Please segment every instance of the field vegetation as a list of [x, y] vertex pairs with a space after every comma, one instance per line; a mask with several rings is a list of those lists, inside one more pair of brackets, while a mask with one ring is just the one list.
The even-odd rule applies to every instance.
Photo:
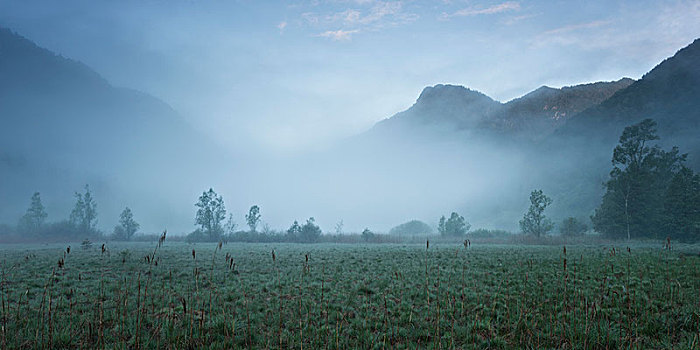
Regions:
[[526, 246], [449, 243], [431, 244], [261, 244], [183, 243], [161, 239], [157, 244], [140, 242], [74, 245], [5, 245], [0, 249], [1, 347], [7, 349], [115, 348], [120, 349], [163, 348], [282, 348], [286, 349], [407, 348], [451, 349], [470, 348], [562, 348], [585, 349], [616, 348], [698, 348], [700, 341], [700, 247], [694, 245], [637, 244], [633, 245]]

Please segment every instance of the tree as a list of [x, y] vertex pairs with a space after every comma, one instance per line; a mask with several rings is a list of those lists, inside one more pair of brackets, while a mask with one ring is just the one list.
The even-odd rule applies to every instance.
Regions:
[[439, 234], [443, 236], [447, 234], [446, 227], [446, 219], [444, 215], [440, 217], [438, 225], [438, 230]]
[[228, 220], [227, 221], [224, 227], [224, 234], [231, 236], [234, 234], [237, 227], [237, 223], [235, 222], [233, 218], [233, 214], [229, 214]]
[[195, 219], [195, 224], [200, 226], [200, 230], [207, 236], [208, 240], [218, 240], [223, 232], [221, 224], [226, 217], [226, 211], [223, 198], [210, 188], [208, 191], [203, 192], [195, 206], [198, 208]]
[[301, 232], [301, 227], [298, 222], [296, 219], [287, 231], [287, 235], [289, 240], [294, 241], [298, 240]]
[[560, 228], [560, 232], [562, 236], [566, 236], [570, 237], [575, 236], [579, 236], [583, 235], [588, 228], [586, 224], [573, 217], [568, 217], [561, 222]]
[[321, 235], [321, 230], [319, 226], [315, 224], [315, 219], [311, 216], [301, 228], [299, 235], [299, 241], [306, 243], [312, 243], [318, 241]]
[[656, 123], [651, 119], [646, 119], [641, 122], [625, 128], [613, 153], [610, 179], [605, 183], [606, 191], [601, 204], [592, 218], [595, 230], [613, 238], [625, 237], [629, 240], [634, 235], [640, 237], [658, 237], [665, 220], [663, 215], [664, 195], [674, 176], [680, 169], [686, 158], [685, 154], [681, 155], [677, 147], [673, 147], [670, 152], [664, 151], [651, 143], [659, 139], [656, 132]]
[[115, 238], [120, 239], [126, 240], [130, 240], [133, 236], [138, 230], [140, 226], [133, 218], [133, 214], [130, 208], [126, 207], [120, 215], [119, 225], [115, 226], [114, 232], [113, 234]]
[[41, 201], [40, 194], [39, 192], [36, 192], [32, 195], [30, 205], [25, 214], [20, 220], [20, 224], [19, 227], [21, 231], [31, 233], [37, 233], [43, 226], [48, 215]]
[[344, 223], [342, 219], [336, 224], [335, 229], [335, 231], [336, 235], [340, 235], [344, 233], [343, 232]]
[[686, 167], [682, 167], [680, 171], [673, 177], [665, 194], [664, 203], [664, 230], [671, 238], [689, 242], [700, 240], [700, 175], [694, 174], [692, 170]]
[[362, 239], [366, 242], [372, 241], [374, 239], [375, 235], [372, 231], [367, 228], [365, 228], [361, 234]]
[[247, 224], [250, 228], [251, 232], [256, 232], [257, 225], [259, 224], [261, 216], [259, 207], [257, 205], [253, 205], [249, 210], [249, 212], [245, 217]]
[[464, 217], [455, 212], [452, 212], [449, 219], [445, 222], [444, 227], [444, 231], [443, 235], [450, 236], [464, 236], [471, 226], [465, 219]]
[[531, 204], [528, 210], [519, 223], [522, 231], [526, 234], [531, 234], [537, 237], [547, 234], [553, 227], [552, 222], [544, 214], [544, 209], [552, 203], [552, 199], [544, 194], [542, 190], [535, 190], [531, 192], [530, 199]]
[[73, 227], [81, 233], [86, 234], [91, 234], [96, 232], [97, 214], [97, 206], [92, 196], [89, 185], [85, 185], [85, 193], [83, 194], [75, 192], [76, 202], [71, 212], [69, 221]]

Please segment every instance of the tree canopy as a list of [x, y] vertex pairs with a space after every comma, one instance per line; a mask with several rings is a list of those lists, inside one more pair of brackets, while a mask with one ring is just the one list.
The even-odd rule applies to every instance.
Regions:
[[656, 122], [650, 119], [646, 119], [638, 123], [625, 128], [613, 153], [611, 170], [609, 179], [605, 184], [606, 190], [601, 204], [596, 210], [592, 218], [595, 230], [613, 238], [653, 238], [662, 239], [668, 236], [686, 239], [697, 239], [698, 224], [697, 207], [698, 188], [695, 174], [683, 165], [687, 156], [680, 153], [677, 146], [666, 152], [653, 142], [659, 140], [656, 129]]
[[97, 205], [90, 190], [89, 185], [85, 185], [85, 193], [75, 192], [76, 203], [70, 214], [69, 222], [78, 233], [91, 235], [97, 232], [96, 226], [97, 222]]
[[467, 231], [471, 228], [471, 225], [466, 221], [464, 217], [453, 211], [448, 219], [443, 216], [439, 219], [438, 230], [441, 236], [461, 236], [465, 235]]
[[218, 240], [223, 232], [222, 222], [226, 217], [226, 212], [223, 197], [219, 195], [211, 188], [207, 191], [203, 192], [195, 206], [198, 208], [195, 219], [195, 223], [200, 226], [200, 230], [205, 234], [209, 240]]
[[524, 214], [523, 218], [520, 222], [520, 227], [523, 233], [533, 235], [537, 237], [545, 235], [553, 228], [553, 223], [544, 214], [544, 210], [552, 203], [552, 199], [544, 194], [542, 190], [535, 190], [531, 192], [530, 199], [530, 205], [528, 211]]

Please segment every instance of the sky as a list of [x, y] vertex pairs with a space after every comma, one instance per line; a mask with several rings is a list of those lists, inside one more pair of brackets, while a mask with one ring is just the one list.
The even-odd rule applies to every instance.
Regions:
[[339, 0], [272, 1], [120, 0], [0, 0], [0, 24], [63, 56], [84, 62], [117, 86], [139, 89], [166, 101], [194, 125], [235, 153], [268, 152], [273, 154], [296, 153], [320, 148], [369, 129], [373, 124], [411, 106], [424, 87], [441, 83], [462, 84], [504, 102], [544, 85], [556, 87], [626, 77], [636, 79], [700, 35], [700, 1], [505, 1], [463, 0], [413, 1]]

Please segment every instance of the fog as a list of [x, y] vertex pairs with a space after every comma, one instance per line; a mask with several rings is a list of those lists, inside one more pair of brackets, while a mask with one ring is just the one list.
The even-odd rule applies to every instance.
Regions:
[[[612, 21], [608, 17], [627, 11], [599, 1], [580, 13], [563, 18], [566, 8], [546, 2], [494, 4], [482, 3], [377, 1], [225, 2], [70, 1], [57, 4], [48, 1], [0, 2], [0, 27], [4, 30], [0, 47], [0, 116], [3, 122], [0, 145], [0, 223], [14, 225], [24, 213], [34, 192], [40, 192], [51, 222], [68, 218], [76, 193], [89, 183], [98, 204], [98, 229], [110, 234], [123, 208], [129, 206], [145, 234], [164, 230], [180, 235], [194, 231], [195, 201], [209, 187], [223, 196], [227, 208], [242, 229], [249, 206], [260, 205], [263, 223], [284, 231], [293, 221], [314, 217], [324, 231], [330, 232], [341, 219], [348, 233], [368, 228], [381, 232], [415, 218], [435, 226], [439, 217], [456, 210], [476, 228], [495, 228], [516, 231], [532, 190], [540, 187], [555, 197], [550, 214], [557, 220], [569, 216], [587, 218], [599, 200], [614, 144], [606, 143], [563, 149], [525, 134], [510, 134], [486, 126], [508, 102], [546, 84], [555, 87], [630, 77], [636, 79], [692, 40], [698, 31], [698, 7], [678, 0], [659, 9], [654, 4]], [[445, 83], [468, 86], [498, 100], [465, 110], [448, 97], [441, 108], [416, 109], [407, 120], [403, 118], [426, 86]], [[44, 49], [31, 48], [20, 35]], [[401, 122], [381, 122], [394, 115]], [[602, 37], [606, 44], [592, 47]]]

